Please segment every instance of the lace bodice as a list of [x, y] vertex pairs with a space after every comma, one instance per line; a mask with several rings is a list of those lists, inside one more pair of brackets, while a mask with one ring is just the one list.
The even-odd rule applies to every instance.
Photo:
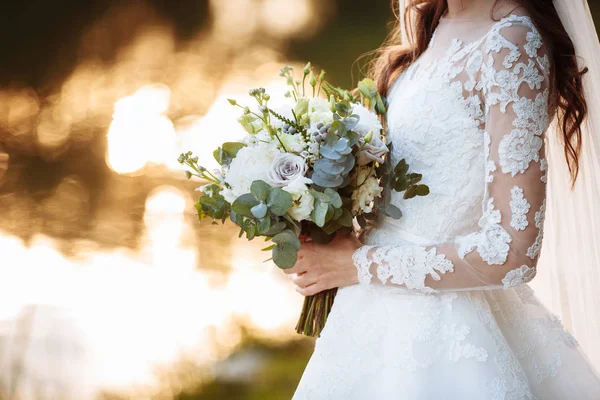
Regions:
[[[397, 192], [391, 201], [404, 212], [402, 220], [383, 219], [366, 237], [365, 244], [353, 255], [361, 283], [382, 283], [425, 292], [482, 288], [491, 289], [511, 287], [531, 280], [536, 275], [536, 264], [542, 242], [545, 207], [545, 188], [547, 164], [544, 158], [544, 134], [549, 124], [551, 110], [549, 53], [543, 44], [541, 35], [528, 17], [514, 15], [487, 26], [442, 20], [427, 51], [397, 79], [390, 93], [388, 114], [389, 138], [395, 144], [391, 160], [395, 163], [404, 158], [431, 189], [430, 195], [405, 201]], [[457, 32], [463, 39], [455, 39]]]

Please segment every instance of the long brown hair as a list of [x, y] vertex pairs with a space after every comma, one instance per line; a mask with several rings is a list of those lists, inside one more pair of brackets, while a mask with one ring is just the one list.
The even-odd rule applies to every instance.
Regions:
[[[579, 160], [582, 144], [581, 126], [587, 115], [587, 105], [583, 91], [582, 77], [588, 70], [579, 68], [573, 43], [562, 24], [552, 1], [544, 0], [510, 0], [519, 7], [524, 8], [534, 24], [540, 32], [553, 54], [552, 69], [553, 80], [552, 84], [555, 94], [558, 123], [558, 133], [564, 145], [564, 153], [570, 172], [573, 185], [579, 173]], [[377, 80], [380, 93], [386, 97], [390, 86], [396, 76], [414, 62], [426, 49], [442, 16], [448, 11], [447, 0], [408, 0], [404, 21], [411, 46], [401, 46], [401, 28], [400, 19], [384, 45], [377, 51], [377, 55], [372, 65], [371, 75]], [[399, 8], [398, 0], [391, 0], [396, 15]], [[495, 0], [494, 10], [500, 1]]]

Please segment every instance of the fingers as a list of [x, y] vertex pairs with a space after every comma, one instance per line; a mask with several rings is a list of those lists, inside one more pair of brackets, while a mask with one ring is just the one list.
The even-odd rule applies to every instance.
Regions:
[[324, 284], [320, 283], [316, 283], [312, 285], [304, 288], [298, 287], [296, 289], [297, 292], [304, 296], [311, 296], [321, 292], [322, 291], [327, 289]]
[[295, 285], [301, 288], [305, 288], [316, 283], [317, 278], [313, 275], [315, 274], [307, 273], [303, 273], [305, 274], [300, 274], [292, 275], [291, 278]]

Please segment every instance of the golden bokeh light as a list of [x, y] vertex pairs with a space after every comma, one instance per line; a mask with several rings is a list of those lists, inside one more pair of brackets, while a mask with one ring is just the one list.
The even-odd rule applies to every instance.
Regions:
[[115, 105], [115, 111], [112, 123], [108, 132], [108, 148], [107, 161], [110, 167], [117, 173], [130, 173], [140, 170], [149, 163], [158, 163], [174, 164], [177, 156], [174, 152], [175, 138], [175, 131], [171, 121], [165, 114], [169, 106], [170, 96], [170, 91], [167, 87], [159, 85], [149, 85], [141, 88], [132, 95], [119, 100]]

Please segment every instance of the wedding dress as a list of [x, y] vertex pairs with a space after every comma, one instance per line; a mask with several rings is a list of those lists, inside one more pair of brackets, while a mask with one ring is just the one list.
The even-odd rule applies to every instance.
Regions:
[[401, 220], [383, 219], [366, 236], [365, 245], [353, 255], [361, 284], [340, 289], [328, 320], [293, 399], [298, 400], [360, 400], [367, 399], [436, 400], [440, 399], [489, 400], [587, 400], [600, 399], [600, 378], [562, 324], [537, 299], [527, 283], [534, 278], [543, 235], [548, 164], [544, 155], [544, 136], [554, 112], [550, 70], [550, 54], [535, 26], [527, 16], [512, 15], [497, 22], [442, 19], [427, 51], [396, 80], [389, 95], [388, 126], [393, 147], [392, 162], [405, 159], [431, 189], [429, 196], [405, 200], [396, 192], [391, 201], [404, 212]]

